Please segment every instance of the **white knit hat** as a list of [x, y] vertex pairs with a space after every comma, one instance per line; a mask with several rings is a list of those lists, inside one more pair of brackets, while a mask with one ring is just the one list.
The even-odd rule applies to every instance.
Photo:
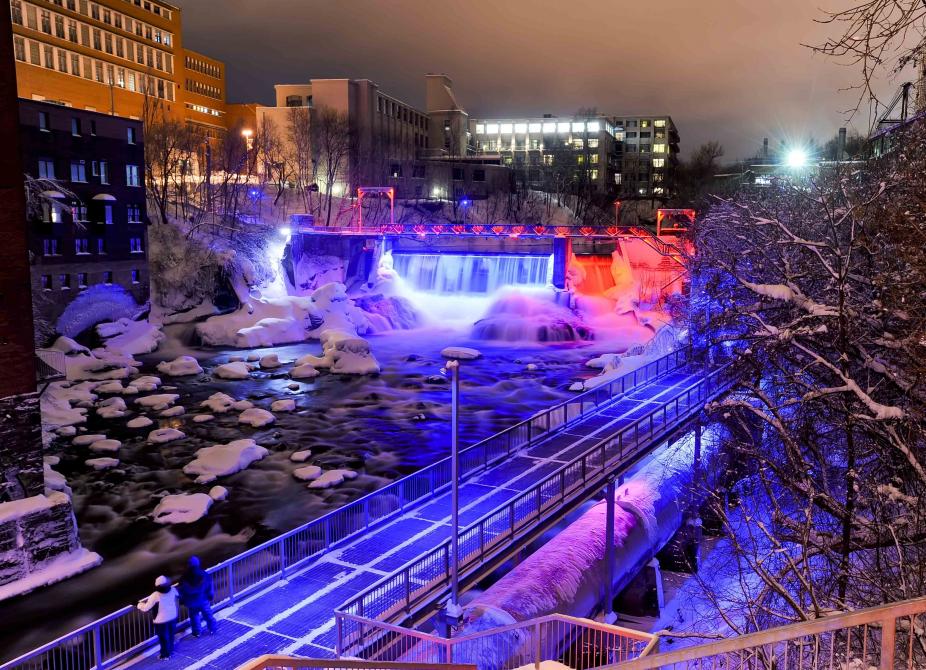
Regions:
[[165, 576], [161, 575], [161, 576], [157, 577], [155, 583], [156, 586], [161, 586], [168, 585], [170, 584], [170, 580]]

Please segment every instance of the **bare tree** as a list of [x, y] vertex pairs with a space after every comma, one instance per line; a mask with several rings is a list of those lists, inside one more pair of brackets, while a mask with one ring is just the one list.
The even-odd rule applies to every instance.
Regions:
[[168, 214], [178, 188], [184, 192], [187, 187], [187, 178], [193, 174], [193, 162], [197, 148], [202, 145], [202, 139], [192, 126], [181, 120], [170, 117], [166, 111], [164, 101], [152, 95], [145, 94], [143, 104], [143, 120], [145, 132], [145, 173], [147, 197], [151, 200], [157, 212], [159, 223], [168, 222]]
[[338, 195], [346, 195], [351, 183], [349, 172], [351, 152], [354, 133], [351, 128], [347, 115], [332, 108], [322, 107], [312, 111], [310, 125], [311, 153], [314, 164], [317, 168], [317, 182], [322, 191], [322, 212], [326, 225], [330, 227], [336, 204], [334, 200], [336, 189], [346, 189]]

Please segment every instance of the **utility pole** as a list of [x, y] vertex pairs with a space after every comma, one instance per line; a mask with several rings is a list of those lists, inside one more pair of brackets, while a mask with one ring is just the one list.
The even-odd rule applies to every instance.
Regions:
[[617, 619], [613, 610], [614, 558], [615, 508], [615, 480], [612, 476], [608, 481], [606, 488], [606, 540], [605, 554], [606, 568], [605, 599], [604, 607], [606, 623], [612, 623]]

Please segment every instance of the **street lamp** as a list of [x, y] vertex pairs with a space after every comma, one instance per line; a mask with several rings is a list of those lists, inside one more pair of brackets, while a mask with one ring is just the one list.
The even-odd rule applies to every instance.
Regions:
[[805, 167], [808, 162], [808, 156], [806, 151], [801, 148], [793, 148], [786, 154], [786, 165], [792, 169], [800, 169]]
[[445, 363], [444, 371], [450, 371], [451, 379], [451, 557], [451, 596], [445, 608], [444, 613], [448, 622], [459, 620], [462, 614], [462, 609], [459, 604], [459, 546], [458, 542], [459, 528], [459, 390], [460, 381], [459, 370], [460, 360], [453, 356], [452, 348], [448, 348], [441, 353], [451, 359]]

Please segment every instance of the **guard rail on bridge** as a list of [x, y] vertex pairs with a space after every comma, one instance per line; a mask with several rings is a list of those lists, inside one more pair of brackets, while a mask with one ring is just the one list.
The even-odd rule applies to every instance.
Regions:
[[[237, 555], [209, 569], [214, 583], [216, 609], [230, 605], [239, 599], [289, 575], [334, 547], [405, 511], [411, 506], [442, 494], [450, 484], [451, 458], [445, 458], [318, 518]], [[528, 448], [552, 432], [580, 419], [623, 394], [685, 365], [693, 356], [689, 347], [665, 355], [608, 383], [577, 395], [472, 445], [459, 453], [461, 478], [467, 479], [516, 452]], [[156, 642], [151, 617], [132, 606], [127, 606], [63, 636], [0, 666], [0, 670], [101, 670], [112, 666], [142, 651]]]
[[647, 655], [654, 647], [656, 639], [654, 635], [577, 617], [554, 614], [458, 637], [446, 638], [352, 615], [340, 615], [339, 625], [348, 624], [359, 632], [359, 636], [364, 642], [360, 657], [378, 662], [385, 659], [425, 663], [433, 667], [442, 662], [480, 662], [481, 667], [490, 667], [494, 670], [509, 670], [529, 666], [538, 667], [545, 661], [555, 661], [569, 668], [591, 668], [610, 663], [619, 663]]
[[[695, 413], [699, 412], [704, 404], [726, 390], [735, 378], [732, 365], [728, 363], [662, 403], [660, 407], [638, 418], [615, 434], [603, 439], [546, 477], [530, 489], [498, 507], [461, 531], [458, 536], [460, 576], [464, 577], [478, 569], [485, 570], [488, 563], [501, 557], [551, 520], [585, 499], [596, 490], [620, 467], [629, 465]], [[410, 562], [392, 574], [375, 583], [364, 592], [340, 606], [336, 612], [339, 654], [351, 656], [360, 655], [368, 642], [364, 636], [364, 628], [351, 625], [352, 616], [394, 623], [436, 601], [451, 585], [451, 542], [449, 538], [431, 552]]]
[[[625, 237], [652, 239], [660, 239], [655, 233], [639, 226], [561, 226], [518, 224], [474, 224], [452, 223], [404, 223], [354, 226], [328, 226], [305, 223], [295, 219], [291, 223], [290, 230], [295, 233], [345, 235], [384, 236], [412, 235], [416, 236], [511, 237], [550, 238], [554, 237], [571, 238], [602, 238], [613, 239]], [[662, 247], [667, 254], [681, 251], [671, 245]]]
[[780, 627], [660, 654], [655, 654], [625, 663], [607, 665], [603, 670], [701, 670], [705, 668], [722, 668], [726, 670], [900, 670], [912, 670], [926, 667], [926, 597], [847, 613], [833, 614], [809, 621]]
[[277, 655], [264, 655], [240, 666], [235, 670], [395, 670], [477, 670], [477, 665], [459, 664], [412, 663], [398, 662], [374, 662], [358, 660], [320, 660]]

